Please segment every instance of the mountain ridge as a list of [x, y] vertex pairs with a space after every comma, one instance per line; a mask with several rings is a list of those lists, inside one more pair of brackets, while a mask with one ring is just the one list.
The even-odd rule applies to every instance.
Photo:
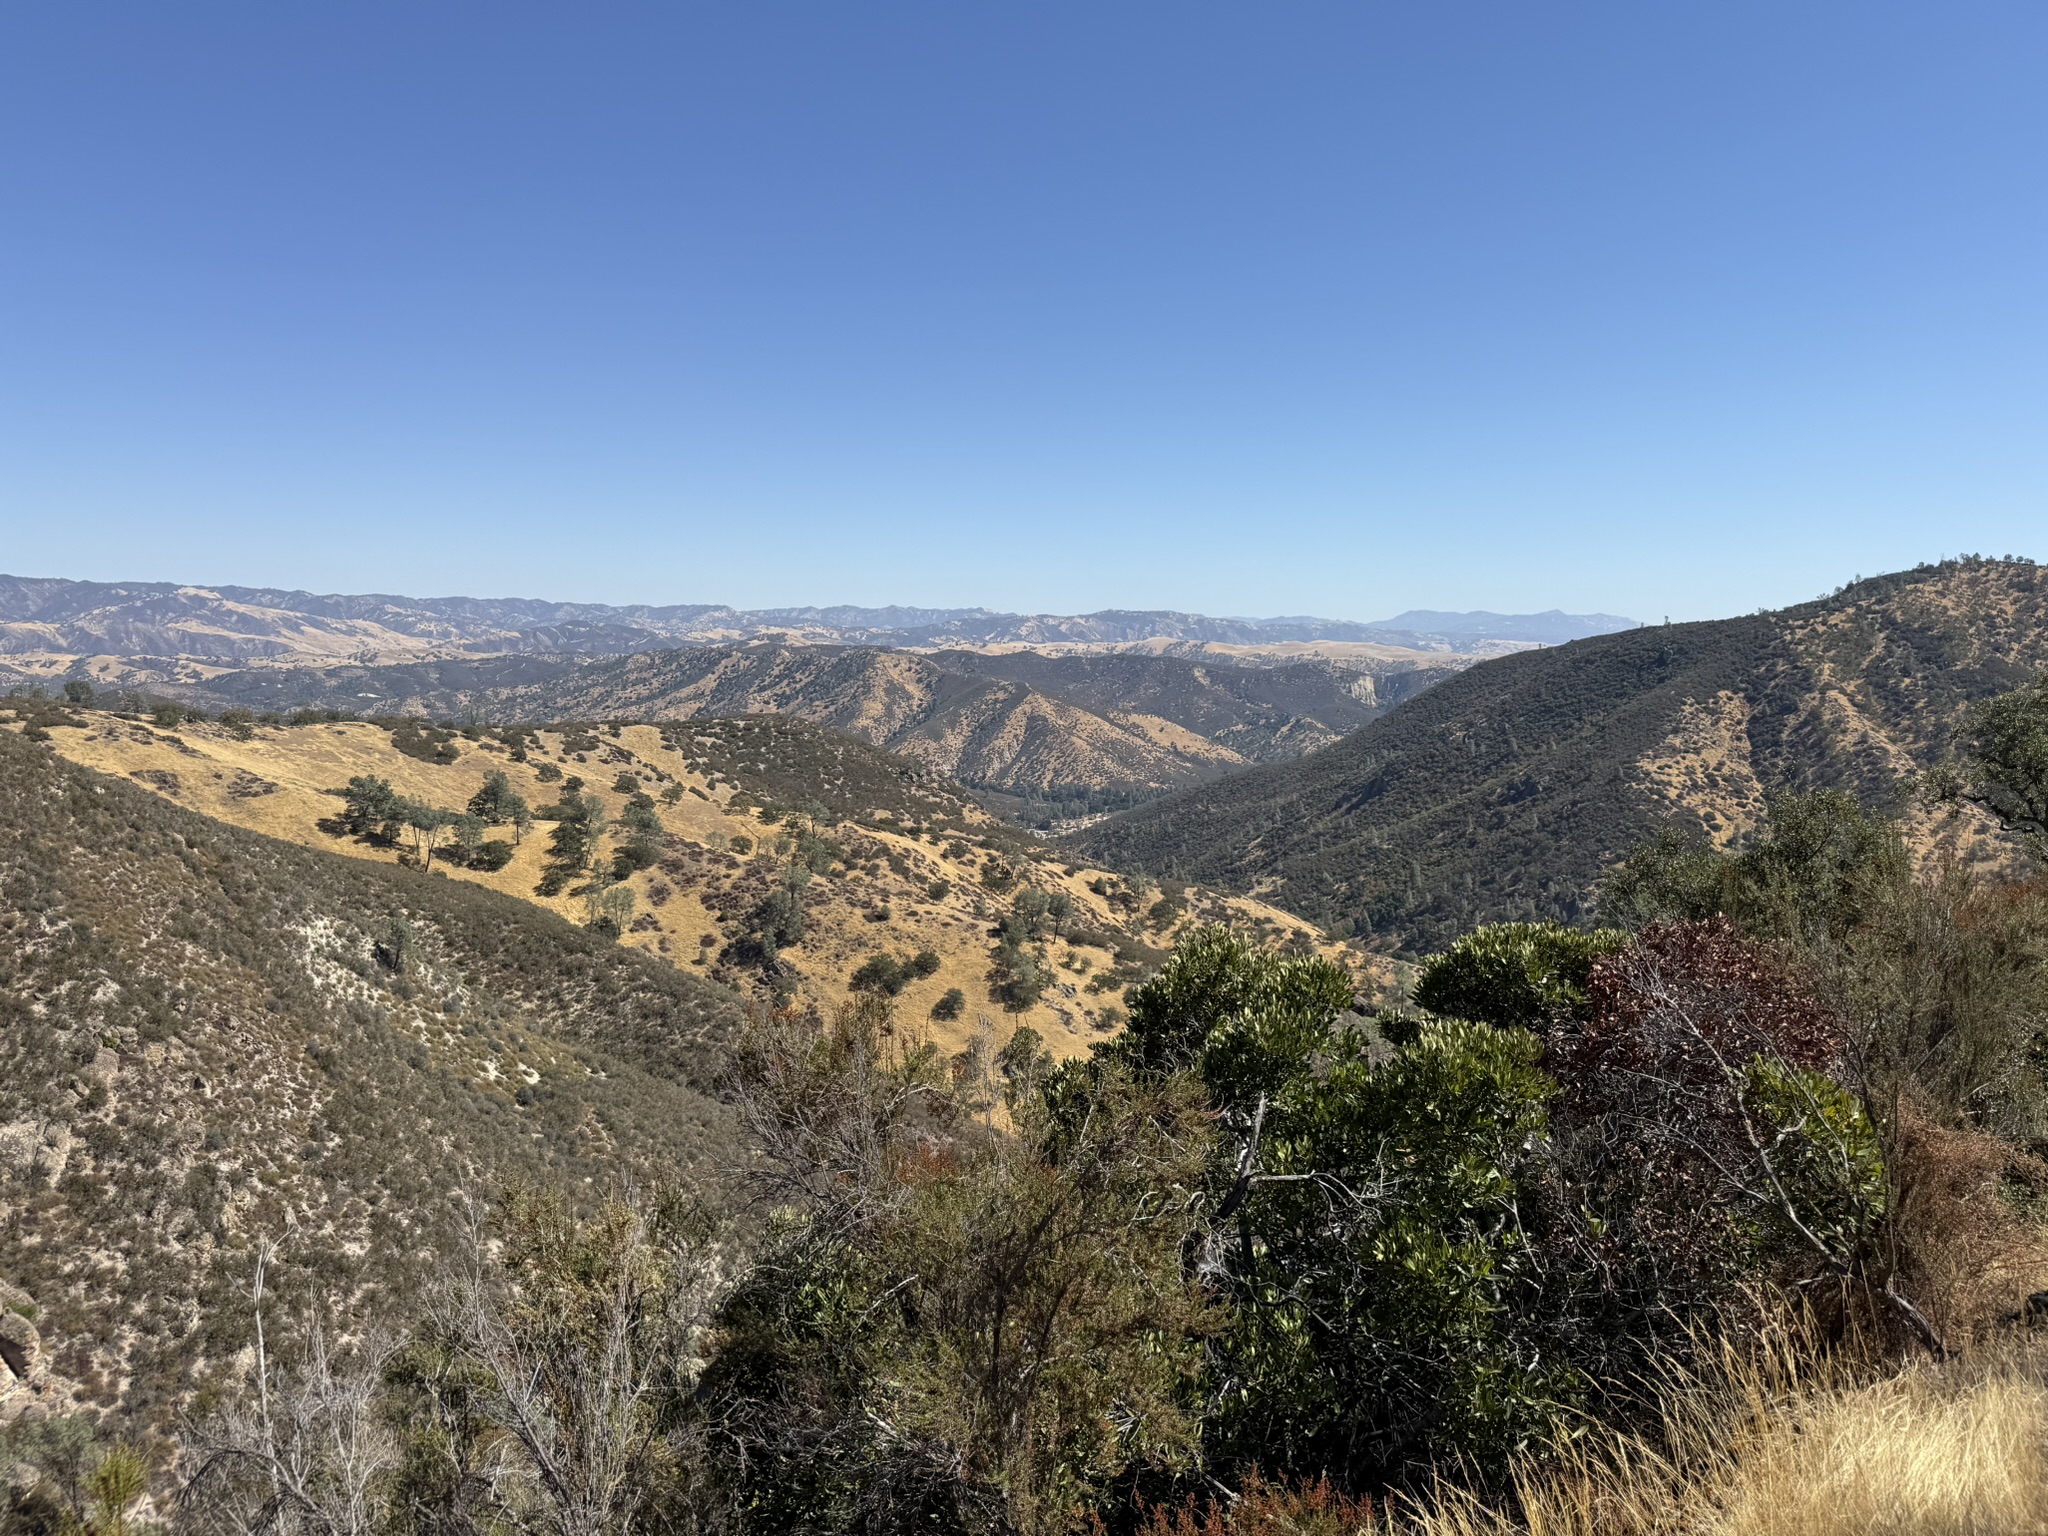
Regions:
[[1380, 664], [1376, 672], [1312, 658], [1253, 668], [1148, 654], [1036, 655], [755, 643], [645, 651], [614, 658], [529, 656], [401, 664], [386, 668], [254, 669], [224, 674], [184, 693], [213, 704], [280, 712], [303, 706], [503, 723], [569, 719], [725, 717], [761, 713], [792, 714], [895, 751], [976, 788], [1037, 802], [1075, 802], [1085, 811], [1122, 803], [1265, 761], [1321, 748], [1442, 675], [1445, 669]]
[[1127, 645], [1160, 640], [1246, 645], [1318, 641], [1365, 643], [1464, 654], [1489, 645], [1531, 643], [1565, 628], [1628, 624], [1610, 616], [1530, 615], [1534, 628], [1523, 636], [1518, 615], [1435, 615], [1450, 622], [1442, 634], [1405, 630], [1393, 625], [1313, 618], [1231, 619], [1167, 610], [1106, 610], [1080, 615], [1002, 613], [980, 608], [862, 607], [851, 605], [743, 610], [717, 604], [621, 605], [514, 598], [415, 598], [392, 594], [316, 594], [295, 589], [154, 582], [93, 582], [0, 575], [0, 655], [242, 662], [375, 656], [387, 660], [462, 654], [581, 650], [614, 654], [666, 645], [715, 644], [757, 638], [930, 649], [954, 645], [1033, 644]]
[[[1629, 630], [1479, 662], [1316, 754], [1166, 796], [1078, 833], [1076, 851], [1119, 868], [1169, 873], [1259, 895], [1341, 933], [1373, 934], [1405, 948], [1422, 948], [1478, 921], [1585, 918], [1601, 874], [1631, 846], [1672, 825], [1724, 846], [1755, 831], [1770, 793], [1837, 786], [1874, 802], [1896, 797], [1899, 781], [1942, 760], [1963, 709], [2048, 668], [2048, 576], [2031, 561], [1970, 559], [1869, 579], [1818, 600], [1770, 613]], [[1921, 844], [1942, 837], [1989, 858], [2003, 845], [1982, 818], [1903, 805]]]

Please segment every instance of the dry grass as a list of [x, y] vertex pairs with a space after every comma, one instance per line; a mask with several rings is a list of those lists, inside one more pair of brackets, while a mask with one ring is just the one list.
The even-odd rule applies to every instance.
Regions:
[[2004, 1533], [2048, 1530], [2048, 1460], [2043, 1441], [2048, 1429], [2048, 1393], [2038, 1372], [2006, 1368], [1960, 1386], [1919, 1370], [1822, 1400], [1802, 1417], [1781, 1416], [1726, 1479], [1724, 1530], [1731, 1536], [1832, 1536], [1836, 1533]]
[[[1899, 1174], [1893, 1214], [1908, 1291], [1921, 1302], [1943, 1337], [1953, 1342], [1988, 1337], [2025, 1306], [2028, 1296], [2048, 1286], [2048, 1231], [2034, 1209], [2048, 1191], [2048, 1167], [2008, 1143], [1981, 1131], [1941, 1125], [1915, 1104], [1906, 1101], [1896, 1111], [1898, 1146], [1893, 1163]], [[2001, 1186], [2021, 1197], [2017, 1202], [2000, 1197]]]
[[1672, 1381], [1662, 1395], [1663, 1433], [1651, 1438], [1593, 1438], [1576, 1446], [1563, 1461], [1527, 1469], [1517, 1483], [1520, 1515], [1509, 1515], [1454, 1487], [1439, 1488], [1425, 1508], [1411, 1505], [1380, 1529], [1403, 1536], [1865, 1536], [2012, 1536], [2048, 1530], [2048, 1348], [2012, 1344], [1943, 1366], [1913, 1365], [1884, 1374], [1803, 1363], [1787, 1348], [1763, 1359], [1726, 1363], [1713, 1381]]
[[[187, 725], [173, 735], [89, 709], [83, 727], [57, 727], [51, 745], [66, 759], [129, 780], [204, 815], [285, 841], [381, 863], [395, 862], [394, 850], [326, 835], [318, 827], [339, 805], [328, 790], [361, 773], [387, 779], [398, 792], [433, 804], [461, 807], [495, 769], [534, 806], [557, 800], [561, 781], [542, 782], [535, 773], [543, 760], [579, 776], [615, 822], [625, 801], [611, 786], [621, 769], [684, 786], [688, 793], [657, 811], [667, 832], [700, 849], [729, 847], [732, 837], [768, 838], [755, 811], [732, 806], [734, 769], [717, 783], [650, 725], [628, 726], [581, 759], [568, 751], [561, 731], [540, 733], [531, 763], [459, 738], [453, 764], [426, 762], [397, 752], [388, 730], [363, 722], [257, 728], [246, 741], [215, 725]], [[828, 1008], [845, 999], [850, 976], [877, 949], [907, 954], [928, 948], [941, 958], [941, 969], [915, 983], [897, 1000], [899, 1017], [922, 1020], [946, 990], [958, 987], [970, 1001], [963, 1018], [931, 1026], [932, 1038], [950, 1055], [973, 1040], [978, 1012], [997, 1012], [988, 998], [989, 923], [1006, 899], [987, 896], [978, 883], [979, 850], [962, 863], [934, 844], [875, 823], [860, 827], [857, 839], [869, 852], [903, 862], [902, 876], [888, 862], [814, 889], [806, 942], [786, 955], [806, 998]], [[701, 949], [713, 953], [730, 936], [675, 875], [649, 869], [628, 880], [644, 922], [623, 939], [689, 969]], [[1017, 1024], [1030, 1024], [1061, 1059], [1085, 1053], [1098, 1037], [1088, 1014], [1116, 996], [1085, 993], [1081, 973], [1062, 969], [1044, 998], [1024, 1013], [1000, 1018], [1001, 1039]], [[1026, 843], [1024, 852], [1047, 859], [1029, 870], [1032, 884], [1066, 891], [1083, 926], [1167, 943], [1170, 937], [1110, 908], [1089, 884], [1104, 871], [1053, 862], [1050, 852]], [[487, 872], [437, 865], [448, 879], [486, 886], [580, 923], [586, 916], [581, 897], [537, 895], [547, 839], [531, 834], [502, 870]], [[1312, 929], [1300, 919], [1250, 898], [1200, 894], [1203, 919], [1221, 918], [1278, 937]], [[931, 796], [946, 825], [984, 834], [999, 826], [962, 792], [942, 787]], [[1324, 941], [1320, 951], [1376, 980], [1373, 958]], [[1054, 963], [1084, 954], [1096, 974], [1108, 964], [1104, 954], [1054, 946]], [[244, 776], [277, 786], [254, 798], [233, 791]], [[755, 798], [788, 800], [751, 778], [742, 784]], [[944, 900], [929, 897], [930, 881], [943, 876], [952, 888]], [[886, 906], [893, 914], [888, 923], [868, 921], [864, 912]], [[674, 888], [677, 899], [650, 900], [656, 885]]]

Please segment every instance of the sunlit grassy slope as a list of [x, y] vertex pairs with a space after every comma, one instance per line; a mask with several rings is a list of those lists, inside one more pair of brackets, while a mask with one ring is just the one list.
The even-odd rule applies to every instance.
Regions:
[[[1055, 1055], [1078, 1054], [1114, 1022], [1122, 988], [1189, 923], [1218, 918], [1277, 941], [1311, 942], [1308, 926], [1258, 901], [1187, 890], [1158, 911], [1161, 894], [1052, 857], [1042, 845], [990, 817], [943, 777], [851, 739], [792, 718], [699, 721], [664, 732], [650, 725], [543, 731], [525, 761], [490, 735], [453, 736], [454, 763], [432, 763], [397, 751], [390, 728], [365, 722], [256, 727], [246, 740], [220, 725], [187, 724], [172, 730], [102, 712], [83, 712], [79, 726], [55, 726], [52, 745], [68, 759], [131, 780], [200, 813], [279, 838], [389, 863], [397, 851], [322, 831], [341, 806], [330, 792], [358, 774], [382, 777], [403, 795], [459, 810], [495, 769], [536, 807], [556, 800], [567, 777], [578, 776], [616, 818], [627, 796], [613, 786], [626, 773], [659, 797], [673, 785], [682, 792], [658, 806], [670, 846], [660, 865], [630, 877], [637, 912], [623, 939], [687, 970], [746, 986], [747, 974], [719, 964], [741, 911], [773, 879], [775, 826], [764, 824], [763, 811], [818, 807], [843, 857], [805, 890], [807, 937], [784, 955], [800, 978], [799, 1000], [829, 1006], [844, 999], [852, 973], [873, 953], [935, 952], [941, 965], [897, 998], [898, 1016], [954, 1051], [986, 1026], [999, 1044], [1020, 1023], [1037, 1028]], [[1007, 868], [1020, 883], [1068, 893], [1077, 909], [1068, 931], [1093, 942], [1056, 941], [1046, 948], [1057, 978], [1034, 1007], [1011, 1013], [990, 1000], [991, 925], [1012, 896], [987, 886]], [[588, 914], [578, 895], [539, 896], [548, 824], [538, 822], [503, 870], [487, 873], [438, 865], [451, 880], [480, 884], [582, 922]], [[931, 1006], [956, 987], [967, 1000], [957, 1020], [931, 1020]], [[1361, 953], [1327, 947], [1366, 974]]]

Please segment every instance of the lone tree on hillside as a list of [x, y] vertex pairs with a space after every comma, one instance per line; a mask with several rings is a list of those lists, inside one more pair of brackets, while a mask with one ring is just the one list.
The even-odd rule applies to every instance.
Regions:
[[622, 879], [639, 870], [651, 867], [660, 859], [665, 844], [665, 832], [652, 798], [636, 791], [629, 799], [619, 821], [624, 835], [623, 843], [614, 851], [614, 878]]
[[1975, 712], [1966, 728], [1974, 770], [1967, 795], [1996, 813], [2009, 827], [2024, 834], [2037, 854], [2048, 858], [2048, 675], [1989, 702]]
[[532, 821], [532, 813], [525, 799], [512, 788], [506, 773], [494, 769], [486, 775], [483, 785], [467, 804], [467, 812], [487, 825], [513, 824], [515, 843], [521, 842]]
[[393, 838], [403, 821], [403, 798], [396, 794], [387, 780], [367, 775], [359, 775], [351, 778], [345, 788], [337, 792], [344, 801], [344, 809], [340, 820], [347, 833], [359, 837]]

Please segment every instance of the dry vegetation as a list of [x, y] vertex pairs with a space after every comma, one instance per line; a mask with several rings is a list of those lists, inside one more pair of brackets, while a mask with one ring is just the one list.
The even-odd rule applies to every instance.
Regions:
[[[616, 787], [624, 773], [655, 798], [668, 845], [659, 863], [626, 879], [635, 901], [623, 942], [734, 985], [755, 979], [745, 967], [720, 962], [749, 911], [775, 884], [789, 854], [775, 852], [787, 812], [812, 811], [828, 851], [804, 892], [806, 936], [782, 955], [798, 998], [828, 1007], [844, 998], [854, 973], [876, 953], [937, 955], [938, 969], [909, 983], [896, 1000], [900, 1014], [922, 1020], [954, 988], [966, 999], [959, 1017], [930, 1021], [935, 1039], [957, 1051], [975, 1035], [978, 1013], [993, 1014], [998, 1037], [1029, 1024], [1058, 1056], [1080, 1053], [1116, 1020], [1122, 992], [1191, 924], [1219, 920], [1299, 945], [1318, 942], [1304, 923], [1253, 900], [1149, 885], [1056, 860], [1043, 845], [988, 815], [940, 776], [802, 721], [763, 718], [652, 725], [571, 726], [528, 733], [438, 732], [448, 763], [400, 752], [389, 725], [350, 721], [235, 727], [192, 721], [170, 728], [90, 709], [48, 730], [55, 749], [77, 763], [132, 780], [193, 810], [270, 836], [384, 862], [397, 862], [401, 850], [321, 830], [340, 810], [332, 791], [360, 774], [386, 779], [399, 794], [459, 810], [496, 770], [535, 807], [557, 800], [568, 777], [580, 777], [615, 825], [629, 795]], [[1035, 1004], [1010, 1010], [990, 998], [991, 927], [1025, 886], [1066, 895], [1075, 913], [1042, 952], [1053, 978]], [[449, 877], [526, 899], [577, 923], [589, 919], [584, 896], [537, 894], [547, 857], [547, 823], [538, 823], [496, 872], [438, 865]], [[1370, 959], [1352, 952], [1348, 961], [1367, 976]]]
[[[1376, 1513], [1357, 1509], [1351, 1519], [1295, 1526], [1307, 1536], [1688, 1536], [2018, 1536], [2048, 1528], [2048, 1354], [2032, 1343], [1997, 1346], [1949, 1364], [1828, 1364], [1783, 1342], [1759, 1357], [1721, 1359], [1710, 1372], [1662, 1384], [1656, 1430], [1632, 1436], [1589, 1435], [1556, 1457], [1528, 1463], [1515, 1474], [1512, 1514], [1448, 1483]], [[1287, 1529], [1223, 1518], [1213, 1536], [1265, 1536]], [[1148, 1536], [1206, 1536], [1199, 1524], [1161, 1521]]]
[[0, 1275], [22, 1292], [47, 1370], [31, 1384], [44, 1410], [72, 1401], [120, 1410], [138, 1425], [165, 1423], [216, 1368], [247, 1345], [248, 1315], [232, 1298], [246, 1283], [253, 1240], [283, 1236], [280, 1292], [295, 1311], [314, 1301], [357, 1318], [412, 1293], [420, 1267], [465, 1221], [461, 1190], [487, 1193], [515, 1180], [581, 1190], [632, 1169], [687, 1169], [707, 1180], [733, 1144], [727, 1112], [708, 1095], [718, 1051], [740, 1012], [732, 995], [493, 892], [266, 839], [171, 805], [160, 795], [76, 768], [14, 734], [0, 731]]
[[[1394, 989], [1264, 907], [1069, 864], [905, 761], [805, 723], [773, 718], [458, 730], [403, 721], [146, 718], [21, 698], [0, 738], [0, 1266], [0, 1370], [14, 1527], [112, 1533], [152, 1519], [192, 1532], [943, 1533], [947, 1536], [1593, 1536], [2038, 1532], [2048, 1521], [2048, 887], [1834, 789], [1763, 799], [1757, 701], [1725, 688], [1640, 714], [1632, 781], [1705, 808], [1738, 794], [1746, 820], [1638, 843], [1600, 886], [1601, 929], [1510, 922], [1464, 932]], [[1997, 816], [2008, 847], [2048, 856], [2048, 678], [2006, 689], [1945, 727], [1965, 749], [1919, 802]], [[430, 850], [465, 795], [539, 820], [503, 857]], [[1878, 713], [1867, 654], [1857, 683], [1770, 727], [1782, 744]], [[1895, 768], [1883, 742], [1843, 726], [1845, 774]], [[1814, 669], [1863, 642], [1823, 613]], [[1887, 624], [1938, 627], [1924, 602], [1887, 608]]]

